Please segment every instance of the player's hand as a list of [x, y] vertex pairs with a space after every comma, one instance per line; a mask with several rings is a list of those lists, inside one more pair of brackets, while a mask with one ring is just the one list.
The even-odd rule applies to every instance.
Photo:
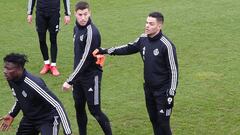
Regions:
[[105, 56], [101, 54], [98, 54], [99, 50], [100, 49], [95, 49], [92, 54], [93, 54], [93, 56], [97, 58], [96, 64], [101, 65], [99, 66], [103, 67], [105, 60]]
[[66, 82], [65, 81], [62, 87], [62, 90], [65, 91], [69, 91], [72, 87], [72, 85], [71, 85]]
[[0, 119], [0, 121], [2, 121], [0, 125], [0, 131], [7, 131], [11, 125], [14, 119], [13, 117], [8, 114], [8, 115], [5, 116]]
[[102, 68], [104, 66], [105, 58], [105, 56], [100, 54], [96, 55], [97, 59], [96, 64], [100, 65]]
[[99, 49], [95, 49], [92, 53], [94, 57], [98, 57], [96, 56], [99, 52]]
[[32, 24], [32, 15], [28, 15], [27, 18], [27, 22], [30, 24]]
[[100, 48], [98, 48], [96, 49], [92, 52], [96, 54], [94, 55], [101, 54], [108, 54], [108, 49]]
[[66, 25], [70, 23], [70, 16], [65, 16], [64, 19], [64, 24]]

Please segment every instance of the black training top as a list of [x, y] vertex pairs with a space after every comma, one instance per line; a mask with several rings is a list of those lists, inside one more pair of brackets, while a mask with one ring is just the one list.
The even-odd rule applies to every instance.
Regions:
[[64, 109], [61, 103], [57, 97], [48, 89], [44, 81], [40, 78], [36, 77], [24, 70], [22, 77], [20, 79], [13, 81], [8, 81], [10, 87], [12, 91], [14, 97], [16, 97], [16, 100], [14, 105], [9, 113], [12, 117], [16, 117], [20, 110], [22, 110], [23, 114], [23, 116], [30, 120], [37, 121], [46, 118], [58, 115], [60, 117], [64, 130], [66, 134], [71, 134], [71, 129], [70, 124]]
[[87, 77], [93, 73], [94, 71], [98, 71], [102, 72], [102, 68], [98, 65], [96, 63], [96, 59], [97, 58], [93, 57], [92, 53], [95, 49], [100, 47], [101, 45], [101, 38], [100, 33], [97, 28], [92, 22], [90, 18], [89, 20], [85, 26], [80, 26], [76, 21], [76, 25], [74, 28], [74, 32], [73, 36], [74, 42], [74, 70], [67, 80], [68, 84], [72, 84], [78, 80], [81, 80], [81, 78]]
[[126, 55], [135, 53], [140, 52], [142, 59], [144, 63], [144, 76], [145, 84], [150, 87], [154, 89], [158, 89], [162, 90], [163, 93], [167, 91], [172, 95], [174, 96], [175, 94], [178, 81], [178, 64], [177, 60], [176, 49], [172, 42], [164, 35], [163, 36], [162, 31], [160, 31], [157, 35], [152, 38], [147, 36], [146, 34], [143, 34], [132, 43], [129, 43], [125, 45], [108, 49], [108, 53], [114, 55]]
[[[37, 0], [37, 1], [36, 10], [42, 12], [46, 13], [58, 11], [57, 12], [61, 11], [60, 10], [60, 0]], [[28, 2], [28, 6], [27, 13], [28, 15], [32, 15], [34, 6], [36, 1], [36, 0], [29, 0]], [[65, 12], [66, 13], [64, 14], [69, 16], [71, 14], [70, 11], [70, 0], [63, 0]]]

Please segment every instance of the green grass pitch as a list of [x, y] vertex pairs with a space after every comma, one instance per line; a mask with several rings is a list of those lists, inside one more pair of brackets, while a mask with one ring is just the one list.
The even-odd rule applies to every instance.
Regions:
[[[161, 11], [165, 17], [165, 23], [162, 31], [176, 44], [179, 64], [179, 83], [175, 100], [175, 105], [171, 119], [171, 124], [174, 135], [240, 135], [240, 100], [239, 83], [240, 77], [239, 73], [240, 69], [240, 31], [239, 19], [240, 9], [240, 1], [238, 0], [133, 0], [89, 0], [92, 10], [92, 17], [93, 21], [98, 27], [102, 35], [102, 47], [109, 47], [127, 43], [134, 40], [143, 32], [146, 18], [149, 12], [156, 11]], [[114, 135], [152, 135], [152, 128], [146, 110], [142, 85], [143, 81], [143, 66], [139, 54], [128, 56], [117, 56], [107, 57], [104, 69], [102, 84], [102, 109], [108, 116], [111, 122]], [[37, 34], [35, 30], [35, 25], [29, 25], [26, 20], [27, 0], [8, 0], [0, 2], [0, 11], [1, 15], [0, 24], [0, 58], [11, 52], [27, 53], [30, 62], [25, 67], [34, 74], [40, 76], [39, 71], [43, 63], [38, 43]], [[61, 91], [62, 84], [72, 71], [73, 53], [72, 33], [75, 22], [74, 15], [74, 5], [78, 0], [71, 0], [71, 24], [67, 26], [63, 26], [63, 8], [61, 8], [61, 30], [58, 36], [58, 66], [62, 76], [56, 78], [50, 75], [41, 76], [45, 81], [51, 90], [57, 95], [64, 105], [70, 119], [74, 135], [78, 135], [78, 130], [76, 122], [74, 105], [71, 92], [67, 93]], [[12, 107], [14, 100], [11, 92], [1, 73], [0, 82], [0, 116], [5, 115]], [[88, 130], [89, 135], [104, 135], [93, 116], [89, 115]], [[13, 135], [16, 131], [22, 114], [18, 114], [9, 132], [0, 132], [1, 135]], [[0, 66], [3, 67], [3, 62], [0, 62]], [[62, 0], [60, 5], [63, 6]]]

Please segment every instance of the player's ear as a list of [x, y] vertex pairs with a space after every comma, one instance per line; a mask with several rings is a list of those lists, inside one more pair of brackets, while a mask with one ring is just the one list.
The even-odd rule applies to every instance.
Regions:
[[159, 22], [158, 27], [160, 30], [162, 29], [163, 25], [163, 23], [161, 22]]
[[91, 16], [91, 10], [89, 10], [89, 16]]

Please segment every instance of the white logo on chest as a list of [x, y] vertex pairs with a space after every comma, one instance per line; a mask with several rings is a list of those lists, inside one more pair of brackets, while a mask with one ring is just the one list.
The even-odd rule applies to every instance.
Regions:
[[23, 89], [22, 94], [26, 99], [27, 95], [27, 94]]
[[83, 35], [80, 36], [80, 41], [83, 41]]
[[156, 57], [159, 53], [159, 50], [158, 49], [154, 49], [153, 53]]

